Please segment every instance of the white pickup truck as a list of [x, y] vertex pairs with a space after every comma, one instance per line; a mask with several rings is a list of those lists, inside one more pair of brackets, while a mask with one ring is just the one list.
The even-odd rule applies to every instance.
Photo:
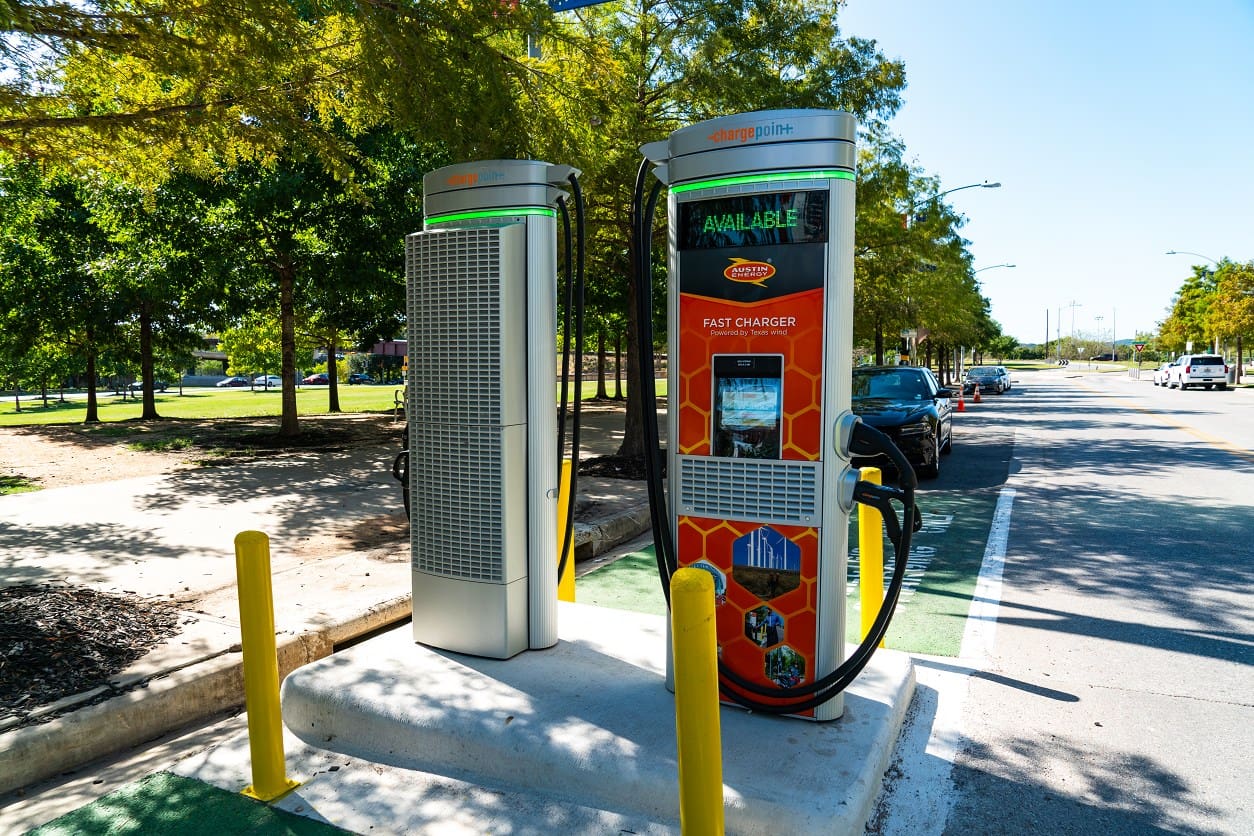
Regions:
[[1193, 386], [1200, 386], [1206, 389], [1225, 389], [1227, 384], [1227, 366], [1222, 357], [1211, 354], [1180, 355], [1168, 368], [1167, 388], [1178, 388], [1183, 391]]

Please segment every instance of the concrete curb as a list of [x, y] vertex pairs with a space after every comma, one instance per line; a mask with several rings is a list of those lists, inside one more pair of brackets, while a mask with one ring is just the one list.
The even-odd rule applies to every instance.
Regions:
[[[160, 671], [113, 698], [66, 713], [47, 722], [0, 733], [0, 795], [74, 769], [93, 760], [150, 741], [162, 735], [227, 710], [244, 706], [242, 658], [237, 645], [231, 650]], [[409, 618], [412, 610], [408, 593], [367, 608], [366, 612], [293, 635], [276, 637], [280, 679], [299, 667], [331, 654], [336, 646]], [[577, 561], [598, 555], [650, 529], [647, 503], [591, 523], [576, 523], [575, 550]]]
[[594, 523], [575, 523], [575, 553], [576, 561], [585, 560], [599, 555], [650, 530], [651, 524], [649, 508], [647, 504], [626, 510], [622, 513]]
[[[150, 740], [201, 719], [244, 704], [242, 655], [235, 650], [186, 667], [154, 676], [147, 683], [105, 701], [69, 713], [43, 724], [24, 727], [0, 736], [0, 794], [73, 769], [95, 759]], [[281, 678], [297, 668], [331, 654], [335, 645], [410, 617], [409, 595], [378, 605], [355, 617], [314, 630], [279, 638], [276, 647]]]

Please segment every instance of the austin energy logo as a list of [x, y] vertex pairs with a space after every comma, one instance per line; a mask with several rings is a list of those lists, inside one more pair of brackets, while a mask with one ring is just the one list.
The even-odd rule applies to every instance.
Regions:
[[724, 269], [723, 274], [726, 278], [734, 282], [754, 284], [760, 287], [765, 287], [765, 281], [775, 275], [776, 269], [773, 265], [767, 262], [732, 257], [730, 265]]

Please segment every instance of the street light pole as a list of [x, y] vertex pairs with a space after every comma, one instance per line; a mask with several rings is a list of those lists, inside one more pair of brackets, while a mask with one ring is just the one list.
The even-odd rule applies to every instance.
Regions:
[[1000, 188], [1002, 184], [999, 182], [986, 182], [965, 185], [949, 189], [917, 201], [913, 202], [909, 208], [912, 209], [923, 204], [936, 200], [946, 195], [962, 190], [974, 188]]
[[993, 265], [986, 267], [980, 268], [972, 271], [972, 275], [988, 270], [999, 268], [1014, 268], [1018, 265], [1011, 263], [1004, 263], [1002, 264]]
[[1172, 255], [1181, 254], [1199, 257], [1211, 262], [1218, 267], [1220, 262], [1210, 257], [1196, 252], [1171, 250], [1166, 252], [1167, 255]]

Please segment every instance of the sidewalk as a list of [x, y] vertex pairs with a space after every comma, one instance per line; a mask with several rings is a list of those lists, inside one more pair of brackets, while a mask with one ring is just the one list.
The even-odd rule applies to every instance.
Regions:
[[[408, 618], [411, 577], [407, 542], [309, 559], [300, 550], [331, 516], [342, 527], [401, 511], [400, 489], [389, 473], [394, 450], [378, 450], [360, 461], [350, 453], [290, 456], [223, 469], [215, 468], [9, 496], [0, 501], [0, 585], [49, 582], [80, 584], [103, 591], [123, 591], [186, 602], [180, 620], [182, 631], [109, 680], [118, 696], [91, 704], [97, 692], [66, 699], [41, 711], [50, 721], [0, 731], [0, 806], [8, 793], [242, 704], [242, 674], [233, 539], [240, 530], [258, 529], [269, 534], [280, 675], [332, 653], [334, 648]], [[576, 559], [587, 560], [648, 530], [647, 490], [642, 482], [581, 477], [575, 525]], [[622, 433], [622, 409], [587, 410], [581, 444], [584, 458], [616, 452]]]

